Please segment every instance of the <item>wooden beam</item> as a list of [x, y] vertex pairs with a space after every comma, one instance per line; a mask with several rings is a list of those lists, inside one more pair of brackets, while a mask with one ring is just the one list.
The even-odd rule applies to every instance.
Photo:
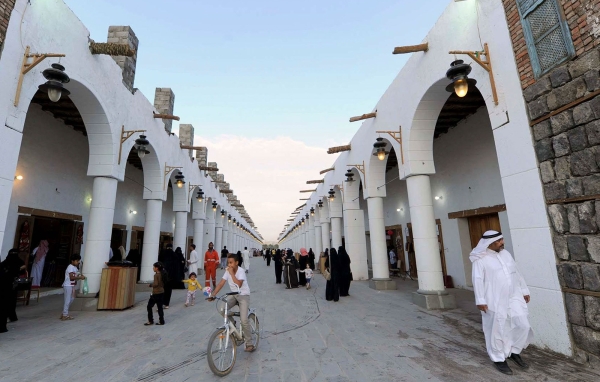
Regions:
[[574, 294], [583, 295], [587, 296], [600, 297], [600, 292], [596, 292], [584, 290], [580, 290], [567, 288], [562, 288], [562, 291], [566, 293], [570, 293]]
[[153, 112], [153, 117], [156, 119], [164, 119], [180, 121], [180, 117], [172, 115], [162, 114], [157, 114]]
[[301, 190], [300, 193], [311, 193], [316, 191], [316, 189], [312, 190]]
[[349, 120], [349, 122], [354, 122], [367, 119], [374, 118], [375, 118], [377, 114], [376, 112], [374, 112], [370, 113], [364, 114], [360, 116], [351, 117]]
[[506, 211], [506, 207], [505, 203], [500, 205], [497, 205], [489, 207], [484, 207], [475, 209], [459, 211], [455, 212], [448, 213], [448, 219], [465, 218], [475, 216], [483, 215], [500, 212]]
[[205, 147], [199, 146], [198, 146], [180, 145], [180, 148], [183, 149], [189, 149], [193, 150], [202, 151], [206, 149]]
[[421, 52], [421, 51], [426, 52], [428, 51], [428, 44], [426, 41], [426, 43], [415, 45], [396, 47], [394, 48], [393, 53], [394, 54], [404, 54], [408, 53]]
[[212, 172], [217, 172], [220, 170], [216, 167], [203, 166], [199, 165], [198, 167], [200, 171], [201, 170]]
[[331, 171], [335, 170], [335, 167], [330, 167], [332, 168], [328, 168], [324, 170], [320, 171], [320, 174], [323, 174], [328, 172]]
[[582, 196], [569, 198], [559, 199], [550, 200], [545, 203], [549, 205], [552, 204], [564, 204], [580, 202], [594, 200], [600, 200], [600, 194], [596, 194], [594, 195]]
[[350, 151], [351, 150], [351, 146], [349, 143], [348, 145], [332, 147], [328, 149], [327, 153], [329, 154], [333, 154], [346, 151]]
[[83, 221], [82, 216], [78, 215], [71, 214], [52, 211], [37, 209], [28, 207], [18, 206], [18, 214], [24, 214], [34, 216], [55, 218], [69, 220], [79, 221]]
[[315, 184], [324, 183], [324, 179], [320, 179], [322, 180], [310, 180], [305, 183], [307, 184]]
[[530, 122], [530, 126], [533, 126], [558, 114], [562, 113], [562, 112], [580, 104], [599, 95], [600, 95], [600, 90], [597, 90], [564, 106], [546, 115], [535, 120]]

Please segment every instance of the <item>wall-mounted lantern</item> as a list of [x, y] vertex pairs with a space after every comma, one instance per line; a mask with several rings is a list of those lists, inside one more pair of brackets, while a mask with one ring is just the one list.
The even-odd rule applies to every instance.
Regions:
[[354, 178], [354, 174], [351, 169], [348, 169], [345, 175], [347, 179], [346, 178], [346, 182], [350, 183], [354, 181], [353, 176]]
[[373, 144], [373, 146], [376, 150], [374, 154], [372, 155], [377, 156], [377, 158], [381, 161], [383, 161], [389, 152], [388, 153], [385, 149], [387, 145], [383, 140], [384, 139], [380, 137], [376, 139], [376, 143]]
[[335, 198], [335, 191], [331, 188], [329, 192], [328, 191], [329, 197], [329, 201], [333, 202]]
[[216, 212], [217, 211], [217, 207], [218, 203], [215, 201], [213, 201], [212, 204], [212, 208], [213, 212]]
[[196, 198], [198, 202], [202, 202], [203, 201], [204, 191], [203, 193], [202, 189], [199, 189], [197, 193]]
[[176, 182], [175, 180], [176, 185], [178, 188], [182, 188], [185, 183], [185, 177], [180, 170], [178, 173], [175, 177]]
[[315, 211], [314, 207], [311, 207], [310, 211], [310, 215], [313, 216], [314, 216], [315, 212]]

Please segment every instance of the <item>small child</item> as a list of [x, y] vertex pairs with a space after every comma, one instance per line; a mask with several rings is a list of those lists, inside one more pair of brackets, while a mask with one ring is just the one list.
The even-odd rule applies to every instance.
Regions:
[[313, 272], [313, 270], [311, 269], [309, 264], [307, 262], [306, 267], [306, 269], [304, 270], [299, 270], [299, 272], [301, 272], [305, 273], [306, 283], [306, 288], [308, 291], [311, 287], [310, 286], [310, 282], [312, 278]]
[[196, 279], [196, 273], [192, 271], [189, 275], [189, 279], [185, 280], [183, 280], [183, 282], [188, 284], [188, 289], [186, 298], [185, 307], [188, 307], [191, 298], [191, 305], [194, 306], [195, 299], [196, 297], [196, 293], [198, 289], [202, 290], [202, 288], [200, 284]]
[[164, 282], [167, 278], [167, 275], [161, 262], [157, 262], [153, 264], [154, 278], [153, 283], [148, 286], [152, 288], [152, 294], [151, 294], [147, 305], [148, 321], [143, 325], [147, 326], [154, 325], [153, 309], [154, 305], [157, 305], [159, 318], [159, 322], [155, 325], [165, 325], [163, 306], [164, 288]]
[[67, 268], [65, 272], [65, 279], [63, 284], [64, 294], [64, 300], [63, 311], [60, 319], [64, 321], [74, 319], [69, 314], [69, 308], [72, 302], [74, 301], [76, 292], [76, 286], [77, 280], [84, 280], [86, 277], [80, 273], [78, 268], [80, 263], [81, 257], [79, 254], [76, 253], [71, 255], [71, 264]]

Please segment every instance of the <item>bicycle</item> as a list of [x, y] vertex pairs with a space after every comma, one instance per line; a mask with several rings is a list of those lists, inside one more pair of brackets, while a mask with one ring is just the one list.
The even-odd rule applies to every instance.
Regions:
[[[219, 301], [225, 302], [224, 319], [224, 324], [216, 329], [209, 339], [207, 350], [207, 359], [209, 367], [214, 374], [221, 377], [228, 375], [233, 369], [236, 360], [237, 352], [237, 347], [244, 344], [244, 335], [241, 323], [238, 331], [234, 319], [229, 319], [230, 316], [240, 316], [240, 312], [233, 312], [230, 314], [228, 310], [227, 297], [239, 294], [239, 292], [230, 292], [218, 297], [207, 298], [208, 301], [217, 300], [217, 311]], [[248, 318], [252, 333], [251, 332], [252, 345], [257, 349], [260, 338], [260, 326], [258, 318], [254, 309], [248, 309]]]

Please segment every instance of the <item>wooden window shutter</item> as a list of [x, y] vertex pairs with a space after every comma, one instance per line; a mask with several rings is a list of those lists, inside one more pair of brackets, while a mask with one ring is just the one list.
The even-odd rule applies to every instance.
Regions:
[[516, 0], [517, 2], [527, 46], [535, 78], [539, 77], [558, 65], [566, 61], [575, 55], [575, 51], [571, 37], [570, 31], [557, 0]]

